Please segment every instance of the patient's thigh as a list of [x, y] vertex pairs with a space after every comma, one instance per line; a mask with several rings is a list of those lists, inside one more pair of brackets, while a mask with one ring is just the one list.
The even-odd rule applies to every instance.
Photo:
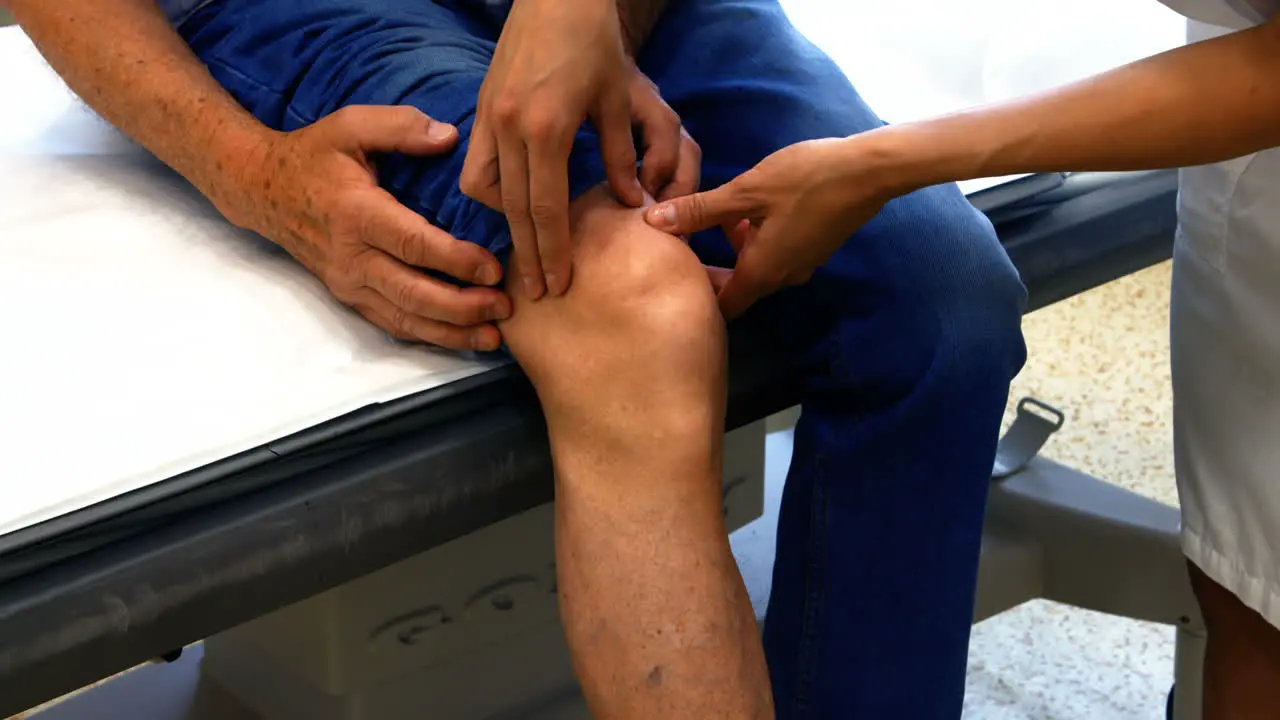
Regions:
[[215, 77], [264, 123], [280, 130], [291, 130], [314, 121], [348, 104], [414, 104], [440, 120], [460, 124], [473, 114], [477, 91], [489, 64], [498, 30], [481, 17], [429, 0], [215, 0], [178, 28], [197, 56], [207, 64]]
[[[216, 0], [180, 27], [182, 34], [216, 79], [259, 119], [272, 128], [288, 131], [303, 127], [347, 105], [410, 105], [459, 128], [461, 141], [452, 152], [428, 158], [393, 155], [378, 159], [379, 182], [404, 204], [458, 238], [481, 244], [503, 259], [511, 242], [504, 217], [461, 193], [458, 183], [474, 119], [479, 89], [488, 69], [501, 26], [486, 14], [468, 9], [468, 4], [428, 0]], [[585, 130], [578, 136], [569, 167], [574, 197], [600, 182], [604, 175], [595, 137]]]

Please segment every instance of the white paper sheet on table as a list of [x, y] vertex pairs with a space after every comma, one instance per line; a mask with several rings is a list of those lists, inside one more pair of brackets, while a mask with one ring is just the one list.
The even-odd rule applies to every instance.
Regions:
[[247, 450], [373, 403], [392, 400], [482, 372], [493, 364], [395, 342], [329, 298], [323, 287], [286, 256], [255, 237], [231, 229], [190, 187], [78, 105], [15, 31], [0, 30], [0, 143], [0, 534], [11, 532]]
[[[91, 505], [300, 431], [372, 403], [388, 401], [480, 373], [494, 364], [394, 342], [330, 299], [322, 286], [288, 258], [254, 237], [233, 230], [183, 182], [82, 107], [45, 65], [19, 30], [0, 29], [0, 283], [0, 536]], [[1066, 79], [1178, 43], [1182, 35], [1159, 10], [1127, 16], [1102, 0], [1060, 0], [902, 3], [885, 0], [788, 0], [785, 5], [798, 26], [838, 60], [874, 107], [892, 122], [945, 112]], [[1131, 27], [1107, 33], [1105, 23], [1072, 23], [1086, 5], [1093, 16], [1114, 17]], [[970, 183], [969, 192], [991, 184]]]

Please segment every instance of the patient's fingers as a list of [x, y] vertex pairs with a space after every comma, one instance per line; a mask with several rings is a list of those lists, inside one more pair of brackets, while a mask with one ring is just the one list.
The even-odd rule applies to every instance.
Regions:
[[322, 121], [325, 132], [331, 132], [336, 146], [350, 152], [397, 152], [415, 155], [439, 154], [450, 150], [458, 141], [458, 132], [453, 126], [433, 119], [418, 109], [408, 106], [347, 106], [335, 112]]
[[357, 208], [364, 219], [359, 225], [364, 243], [381, 250], [411, 266], [438, 270], [464, 282], [489, 286], [498, 285], [502, 276], [502, 267], [493, 255], [476, 244], [459, 240], [433, 226], [420, 216], [402, 205], [389, 194], [379, 190], [372, 194], [372, 200]]
[[496, 327], [489, 325], [463, 327], [416, 316], [398, 307], [385, 297], [371, 289], [366, 288], [357, 301], [352, 303], [352, 307], [368, 320], [397, 339], [415, 342], [423, 342], [455, 350], [471, 350], [490, 351], [498, 349], [501, 344], [501, 336]]
[[502, 292], [487, 288], [475, 288], [463, 289], [427, 276], [397, 261], [385, 254], [374, 251], [363, 256], [363, 272], [365, 284], [390, 301], [397, 307], [413, 315], [461, 326], [473, 325], [505, 319], [511, 315], [510, 300]]

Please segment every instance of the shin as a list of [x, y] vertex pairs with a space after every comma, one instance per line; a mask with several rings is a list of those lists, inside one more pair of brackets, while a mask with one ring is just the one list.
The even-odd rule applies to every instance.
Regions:
[[514, 317], [502, 327], [505, 340], [538, 390], [547, 420], [557, 478], [557, 561], [563, 618], [575, 665], [592, 710], [599, 717], [772, 718], [768, 680], [753, 614], [730, 550], [722, 517], [720, 472], [726, 375], [724, 330], [705, 271], [683, 242], [647, 227], [634, 210], [622, 209], [597, 190], [575, 203], [575, 282], [565, 297], [532, 302], [516, 297]]

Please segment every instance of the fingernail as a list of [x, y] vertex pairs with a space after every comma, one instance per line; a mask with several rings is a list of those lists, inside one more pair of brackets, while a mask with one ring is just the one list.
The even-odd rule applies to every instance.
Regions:
[[651, 208], [648, 214], [650, 222], [656, 226], [663, 228], [675, 227], [677, 213], [674, 204], [666, 203], [655, 206]]
[[454, 127], [450, 124], [434, 121], [432, 121], [427, 130], [427, 138], [430, 140], [440, 142], [451, 140], [456, 132]]
[[490, 307], [489, 314], [489, 319], [493, 321], [503, 321], [508, 319], [511, 314], [510, 308], [504, 303], [498, 303]]
[[525, 276], [522, 281], [525, 292], [528, 297], [532, 299], [537, 299], [540, 297], [541, 293], [537, 283], [533, 277]]
[[474, 281], [478, 284], [488, 286], [495, 285], [500, 279], [500, 274], [492, 265], [484, 264], [479, 267], [475, 275]]
[[478, 351], [483, 351], [485, 348], [484, 334], [480, 331], [474, 331], [470, 337], [470, 341], [472, 349]]
[[554, 273], [547, 273], [545, 276], [545, 280], [548, 294], [555, 295], [559, 287], [558, 280], [558, 276]]

